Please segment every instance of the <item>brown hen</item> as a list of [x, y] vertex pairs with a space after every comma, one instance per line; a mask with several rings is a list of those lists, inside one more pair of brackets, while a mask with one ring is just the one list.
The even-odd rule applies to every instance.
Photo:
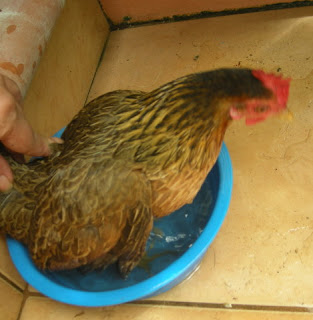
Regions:
[[285, 109], [288, 97], [289, 81], [263, 72], [246, 69], [221, 69], [212, 71], [189, 75], [170, 82], [149, 93], [124, 90], [107, 93], [90, 102], [75, 116], [63, 134], [64, 144], [56, 146], [53, 156], [24, 164], [16, 163], [2, 148], [1, 152], [9, 161], [15, 176], [13, 188], [7, 193], [0, 194], [0, 231], [24, 243], [28, 248], [35, 264], [41, 269], [58, 270], [85, 267], [92, 269], [102, 268], [117, 261], [121, 274], [125, 276], [137, 265], [144, 253], [147, 240], [155, 218], [167, 215], [193, 200], [208, 173], [216, 161], [219, 154], [225, 131], [231, 120], [246, 117], [246, 124], [253, 124]]

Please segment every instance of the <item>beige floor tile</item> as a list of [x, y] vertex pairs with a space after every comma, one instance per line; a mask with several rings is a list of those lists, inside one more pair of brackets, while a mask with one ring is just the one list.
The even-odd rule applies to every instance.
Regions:
[[107, 91], [119, 89], [135, 89], [147, 91], [175, 78], [190, 73], [221, 67], [240, 67], [263, 68], [269, 71], [275, 71], [279, 69], [284, 75], [291, 76], [296, 80], [301, 80], [309, 76], [312, 66], [311, 48], [312, 40], [310, 34], [306, 32], [311, 27], [313, 8], [290, 9], [222, 17], [148, 26], [133, 28], [112, 32], [105, 53], [89, 95], [89, 100]]
[[4, 275], [6, 277], [13, 282], [23, 290], [25, 288], [26, 284], [25, 282], [19, 274], [14, 265], [9, 254], [6, 243], [4, 235], [0, 235], [0, 251], [1, 255], [0, 264], [0, 273]]
[[23, 298], [23, 294], [12, 287], [6, 282], [0, 278], [0, 320], [16, 320], [19, 313]]
[[221, 231], [205, 258], [198, 272], [186, 282], [156, 299], [183, 301], [262, 304], [277, 305], [313, 305], [312, 289], [313, 251], [312, 237], [313, 231], [312, 213], [313, 149], [313, 62], [313, 38], [308, 30], [313, 29], [313, 7], [232, 16], [143, 27], [117, 31], [112, 33], [101, 65], [90, 93], [89, 99], [114, 89], [137, 89], [147, 91], [184, 74], [220, 67], [244, 67], [259, 68], [293, 77], [289, 106], [294, 114], [294, 121], [290, 123], [273, 119], [252, 128], [237, 122], [229, 129], [225, 140], [231, 155], [234, 171], [234, 187], [230, 210]]
[[35, 129], [44, 134], [52, 134], [68, 123], [77, 112], [84, 104], [88, 92], [101, 54], [108, 35], [109, 29], [108, 25], [104, 17], [97, 0], [86, 1], [82, 0], [68, 0], [59, 18], [53, 31], [52, 36], [48, 44], [25, 100], [25, 113]]
[[204, 319], [225, 320], [301, 320], [312, 319], [312, 315], [303, 313], [264, 312], [246, 311], [241, 311], [209, 309], [194, 307], [180, 307], [158, 306], [129, 305], [101, 308], [84, 308], [71, 306], [55, 302], [45, 298], [32, 297], [27, 299], [20, 320], [52, 320], [56, 319], [61, 320], [77, 319], [82, 320], [100, 320], [107, 319], [114, 320], [127, 319], [149, 320], [162, 319], [200, 320]]

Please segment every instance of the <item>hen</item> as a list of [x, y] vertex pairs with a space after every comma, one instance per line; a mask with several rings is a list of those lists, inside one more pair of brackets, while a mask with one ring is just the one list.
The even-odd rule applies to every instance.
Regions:
[[137, 265], [144, 253], [147, 239], [153, 224], [153, 219], [167, 215], [193, 200], [208, 173], [216, 161], [219, 154], [225, 131], [233, 119], [245, 118], [248, 125], [254, 124], [286, 108], [289, 88], [289, 80], [259, 71], [244, 69], [220, 69], [212, 71], [188, 75], [168, 83], [149, 93], [137, 91], [121, 90], [107, 93], [90, 102], [75, 116], [63, 134], [64, 144], [56, 146], [53, 156], [24, 164], [16, 163], [2, 147], [1, 152], [9, 162], [16, 178], [13, 187], [8, 193], [0, 193], [0, 231], [24, 243], [28, 248], [35, 264], [41, 269], [58, 270], [82, 267], [92, 269], [100, 269], [117, 261], [121, 273], [124, 277]]

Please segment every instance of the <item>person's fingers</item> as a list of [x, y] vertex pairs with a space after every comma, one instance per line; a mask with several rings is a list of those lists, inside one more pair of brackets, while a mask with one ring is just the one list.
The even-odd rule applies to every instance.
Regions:
[[50, 142], [50, 143], [54, 143], [63, 144], [64, 142], [65, 141], [60, 138], [56, 137], [51, 137], [49, 138], [48, 138]]
[[0, 191], [5, 191], [9, 190], [12, 186], [13, 179], [13, 175], [9, 165], [5, 159], [0, 155]]
[[16, 104], [15, 108], [9, 111], [4, 119], [7, 119], [7, 121], [2, 123], [3, 130], [5, 133], [0, 136], [1, 142], [9, 149], [15, 152], [27, 155], [34, 156], [46, 156], [50, 155], [51, 151], [49, 147], [50, 143], [62, 143], [62, 140], [57, 138], [50, 138], [44, 137], [40, 135], [33, 131], [30, 125], [24, 116], [20, 106]]
[[[22, 96], [19, 88], [15, 82], [9, 78], [5, 76], [0, 74], [0, 86], [1, 90], [5, 90], [7, 95], [8, 92], [18, 103], [22, 103]], [[3, 92], [4, 91], [0, 92], [3, 93]]]
[[22, 154], [34, 156], [46, 156], [50, 154], [49, 144], [50, 142], [48, 138], [44, 138], [33, 131], [26, 119], [17, 119], [11, 126], [10, 130], [5, 136], [1, 138], [1, 141], [8, 149]]
[[[21, 102], [21, 96], [18, 88], [14, 82], [7, 78], [0, 75], [0, 140], [3, 145], [12, 152], [14, 159], [18, 160], [19, 155], [40, 156], [49, 156], [51, 152], [49, 145], [56, 143], [62, 143], [64, 140], [57, 138], [50, 138], [44, 137], [34, 132], [32, 128], [24, 116], [20, 102]], [[0, 155], [0, 191], [6, 191], [12, 187], [13, 179], [13, 173], [7, 161]], [[23, 156], [21, 156], [19, 160], [23, 160]]]

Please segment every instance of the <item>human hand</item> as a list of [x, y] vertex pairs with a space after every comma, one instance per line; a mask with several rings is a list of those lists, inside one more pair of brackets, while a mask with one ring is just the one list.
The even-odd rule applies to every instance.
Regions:
[[[56, 138], [47, 138], [40, 135], [33, 131], [28, 121], [25, 119], [22, 108], [22, 97], [18, 88], [14, 81], [0, 74], [0, 141], [6, 148], [13, 152], [31, 156], [47, 156], [51, 153], [49, 145], [53, 143], [61, 143], [63, 140]], [[13, 173], [7, 161], [0, 155], [0, 191], [5, 191], [11, 188], [13, 181]]]

